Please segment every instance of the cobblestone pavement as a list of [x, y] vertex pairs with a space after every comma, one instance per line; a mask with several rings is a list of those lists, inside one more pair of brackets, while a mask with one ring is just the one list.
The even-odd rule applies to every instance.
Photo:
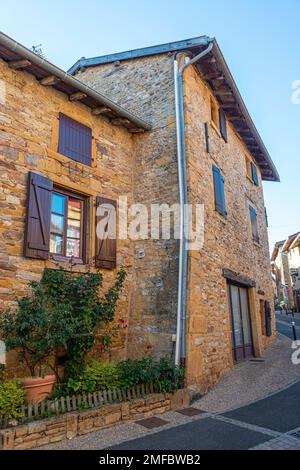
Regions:
[[249, 361], [239, 364], [212, 390], [207, 395], [191, 405], [204, 411], [201, 415], [189, 417], [176, 412], [168, 412], [160, 415], [168, 424], [149, 430], [135, 422], [125, 423], [76, 438], [43, 447], [45, 449], [127, 449], [191, 450], [214, 449], [293, 450], [300, 449], [300, 366], [294, 366], [291, 362], [291, 340], [281, 335], [267, 351], [262, 362], [253, 362]]

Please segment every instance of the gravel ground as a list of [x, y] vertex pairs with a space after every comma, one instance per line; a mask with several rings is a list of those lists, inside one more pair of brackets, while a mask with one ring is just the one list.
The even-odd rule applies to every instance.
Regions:
[[252, 362], [248, 360], [238, 364], [227, 374], [221, 379], [217, 385], [202, 398], [192, 405], [196, 407], [212, 413], [219, 413], [239, 407], [263, 398], [280, 390], [285, 388], [292, 383], [300, 379], [300, 367], [292, 364], [291, 359], [291, 339], [279, 334], [272, 346], [267, 349], [263, 357], [264, 362]]

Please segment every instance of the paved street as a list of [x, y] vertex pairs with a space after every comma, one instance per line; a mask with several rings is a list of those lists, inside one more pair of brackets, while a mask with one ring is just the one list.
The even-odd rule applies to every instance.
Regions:
[[125, 450], [141, 449], [154, 450], [202, 450], [207, 449], [211, 450], [226, 449], [283, 449], [300, 450], [300, 381], [283, 391], [249, 405], [227, 413], [206, 416], [185, 424], [178, 426], [123, 443], [117, 446], [112, 447], [112, 449]]
[[[134, 449], [153, 450], [251, 449], [300, 449], [300, 366], [293, 365], [291, 361], [291, 339], [280, 335], [259, 361], [245, 361], [238, 364], [206, 395], [191, 406], [201, 412], [196, 416], [187, 416], [173, 410], [158, 416], [164, 420], [161, 427], [146, 428], [139, 422], [130, 422], [105, 429], [73, 439], [46, 446], [45, 449], [107, 449], [130, 450]], [[280, 317], [278, 325], [281, 332], [285, 327], [287, 336], [290, 328], [290, 318]]]

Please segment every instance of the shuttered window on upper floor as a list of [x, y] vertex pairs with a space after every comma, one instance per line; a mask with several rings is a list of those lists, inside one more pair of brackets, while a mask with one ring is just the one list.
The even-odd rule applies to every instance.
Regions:
[[224, 178], [219, 168], [215, 165], [213, 165], [213, 175], [214, 187], [215, 203], [215, 207], [216, 211], [224, 217], [226, 218], [227, 214], [226, 204], [225, 191], [224, 182]]
[[92, 156], [92, 132], [90, 128], [67, 116], [61, 113], [59, 115], [59, 129], [58, 152], [78, 162], [91, 166]]
[[250, 218], [251, 225], [252, 235], [254, 241], [259, 242], [258, 223], [257, 218], [257, 214], [255, 210], [252, 206], [249, 206]]
[[24, 256], [32, 258], [45, 259], [51, 258], [59, 262], [66, 262], [76, 264], [83, 264], [91, 258], [89, 239], [89, 234], [94, 230], [96, 246], [95, 264], [96, 268], [114, 269], [116, 265], [116, 208], [117, 204], [115, 200], [108, 199], [101, 196], [96, 196], [96, 222], [92, 222], [89, 216], [90, 198], [80, 194], [70, 192], [66, 189], [55, 187], [52, 180], [29, 171], [28, 178], [27, 219], [25, 227], [25, 245]]

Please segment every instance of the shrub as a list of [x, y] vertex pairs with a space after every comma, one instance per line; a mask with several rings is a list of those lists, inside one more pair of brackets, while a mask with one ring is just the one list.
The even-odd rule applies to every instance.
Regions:
[[184, 370], [174, 365], [170, 358], [161, 358], [159, 362], [154, 361], [154, 359], [150, 357], [146, 357], [137, 361], [129, 360], [123, 361], [118, 364], [120, 375], [121, 384], [122, 388], [131, 388], [139, 384], [156, 384], [160, 390], [172, 393], [183, 386], [184, 376]]
[[111, 390], [120, 387], [120, 374], [117, 366], [109, 364], [101, 364], [95, 361], [88, 365], [80, 376], [76, 379], [70, 378], [66, 385], [66, 393], [69, 395], [105, 390]]
[[24, 403], [25, 391], [21, 387], [17, 380], [13, 380], [11, 381], [6, 381], [0, 382], [0, 416], [6, 415], [10, 418], [17, 419], [21, 417], [21, 407]]

